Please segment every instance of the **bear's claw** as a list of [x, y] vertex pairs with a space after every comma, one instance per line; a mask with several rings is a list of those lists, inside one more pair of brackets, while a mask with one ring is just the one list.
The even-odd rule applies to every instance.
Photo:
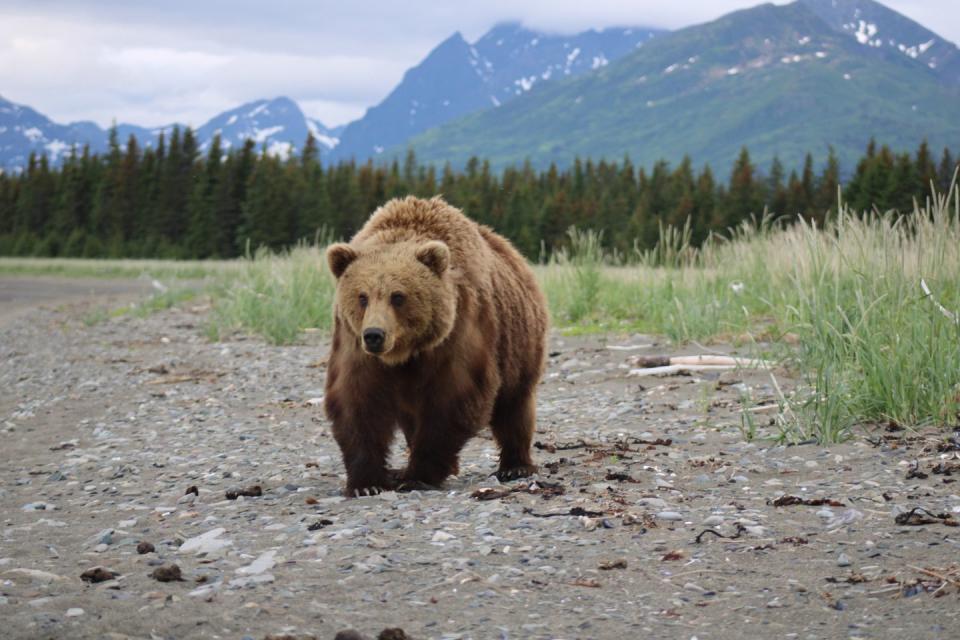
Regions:
[[366, 497], [370, 497], [378, 495], [386, 489], [376, 486], [371, 487], [367, 487], [354, 489], [348, 493], [348, 496], [353, 498]]
[[494, 474], [500, 482], [506, 482], [530, 476], [538, 472], [538, 467], [535, 465], [520, 465], [518, 466], [499, 470]]

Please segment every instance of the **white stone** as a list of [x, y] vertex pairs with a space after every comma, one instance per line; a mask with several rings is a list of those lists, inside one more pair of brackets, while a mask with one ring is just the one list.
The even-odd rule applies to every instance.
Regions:
[[236, 573], [243, 575], [256, 575], [261, 574], [273, 568], [276, 564], [274, 560], [277, 551], [272, 550], [263, 553], [249, 565], [237, 569]]
[[219, 527], [200, 535], [189, 539], [180, 546], [179, 551], [183, 553], [211, 554], [220, 551], [229, 546], [232, 545], [232, 541], [220, 538], [225, 532], [225, 528]]

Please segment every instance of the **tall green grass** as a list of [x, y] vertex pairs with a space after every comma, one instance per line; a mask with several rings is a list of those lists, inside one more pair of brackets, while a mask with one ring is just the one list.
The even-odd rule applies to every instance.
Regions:
[[[634, 327], [665, 333], [677, 341], [723, 338], [770, 341], [789, 334], [797, 345], [785, 358], [805, 377], [807, 391], [786, 399], [779, 421], [782, 439], [833, 442], [846, 438], [857, 421], [888, 421], [903, 425], [957, 424], [960, 399], [960, 328], [955, 310], [960, 309], [960, 195], [955, 187], [947, 196], [936, 194], [910, 214], [870, 212], [859, 216], [841, 204], [838, 215], [822, 230], [802, 221], [787, 227], [765, 219], [745, 224], [725, 238], [712, 238], [701, 250], [690, 249], [683, 233], [666, 230], [657, 249], [637, 256], [634, 266], [622, 266], [615, 257], [596, 253], [590, 234], [571, 234], [571, 249], [558, 255], [539, 272], [556, 322], [560, 327], [599, 328]], [[590, 256], [595, 264], [573, 261], [570, 256]], [[929, 284], [933, 300], [921, 289], [921, 279]], [[578, 272], [594, 273], [585, 285]], [[593, 305], [585, 314], [583, 300]]]
[[258, 333], [274, 344], [285, 344], [294, 342], [308, 329], [330, 330], [334, 283], [328, 271], [322, 246], [299, 245], [291, 250], [277, 254], [264, 249], [260, 250], [242, 262], [242, 268], [210, 291], [214, 301], [213, 315], [208, 325], [208, 335], [213, 339], [218, 339], [230, 331], [245, 330]]

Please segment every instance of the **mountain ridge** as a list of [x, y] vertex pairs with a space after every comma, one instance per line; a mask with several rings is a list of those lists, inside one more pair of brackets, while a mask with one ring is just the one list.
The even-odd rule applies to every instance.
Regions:
[[916, 58], [879, 47], [865, 47], [849, 34], [830, 25], [802, 1], [786, 5], [768, 4], [733, 12], [711, 22], [682, 29], [658, 38], [656, 47], [643, 48], [594, 73], [539, 88], [498, 109], [474, 114], [416, 136], [407, 143], [424, 162], [462, 166], [472, 154], [490, 160], [495, 169], [529, 160], [538, 168], [554, 162], [565, 167], [577, 157], [620, 159], [626, 154], [636, 163], [645, 167], [663, 158], [675, 164], [685, 155], [725, 173], [745, 145], [761, 167], [777, 156], [788, 166], [800, 167], [807, 151], [824, 158], [832, 145], [846, 164], [858, 158], [871, 135], [895, 147], [914, 149], [922, 138], [960, 137], [960, 103], [958, 89]]
[[540, 85], [601, 68], [665, 32], [659, 29], [638, 26], [588, 30], [569, 35], [554, 35], [529, 29], [516, 22], [503, 22], [494, 26], [473, 43], [468, 43], [458, 31], [433, 48], [422, 61], [407, 71], [399, 83], [382, 101], [368, 109], [364, 116], [346, 126], [339, 145], [331, 155], [332, 159], [365, 159], [406, 141], [411, 136], [476, 111], [505, 104]]
[[[344, 127], [326, 127], [317, 120], [306, 117], [295, 101], [285, 97], [252, 101], [218, 114], [194, 130], [200, 152], [207, 151], [214, 135], [221, 135], [221, 146], [225, 151], [241, 146], [248, 137], [272, 154], [287, 156], [300, 148], [310, 132], [317, 139], [319, 151], [326, 153], [338, 143], [338, 136]], [[86, 145], [96, 154], [108, 150], [110, 129], [103, 129], [95, 123], [86, 121], [59, 124], [32, 108], [11, 102], [0, 95], [0, 170], [15, 171], [25, 169], [31, 153], [46, 155], [55, 165], [74, 147], [81, 149]], [[115, 125], [119, 142], [124, 146], [130, 135], [135, 136], [141, 145], [155, 145], [161, 133], [169, 134], [174, 127], [187, 128], [179, 123], [149, 128], [124, 123]]]

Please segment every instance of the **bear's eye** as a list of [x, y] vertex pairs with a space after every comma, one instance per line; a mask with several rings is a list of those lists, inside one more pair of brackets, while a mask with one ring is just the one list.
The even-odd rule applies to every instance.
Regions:
[[395, 307], [399, 307], [403, 305], [407, 296], [399, 292], [395, 292], [391, 294], [390, 301], [391, 305]]
[[368, 304], [368, 298], [366, 294], [360, 294], [359, 297], [359, 303], [361, 308], [366, 308]]

